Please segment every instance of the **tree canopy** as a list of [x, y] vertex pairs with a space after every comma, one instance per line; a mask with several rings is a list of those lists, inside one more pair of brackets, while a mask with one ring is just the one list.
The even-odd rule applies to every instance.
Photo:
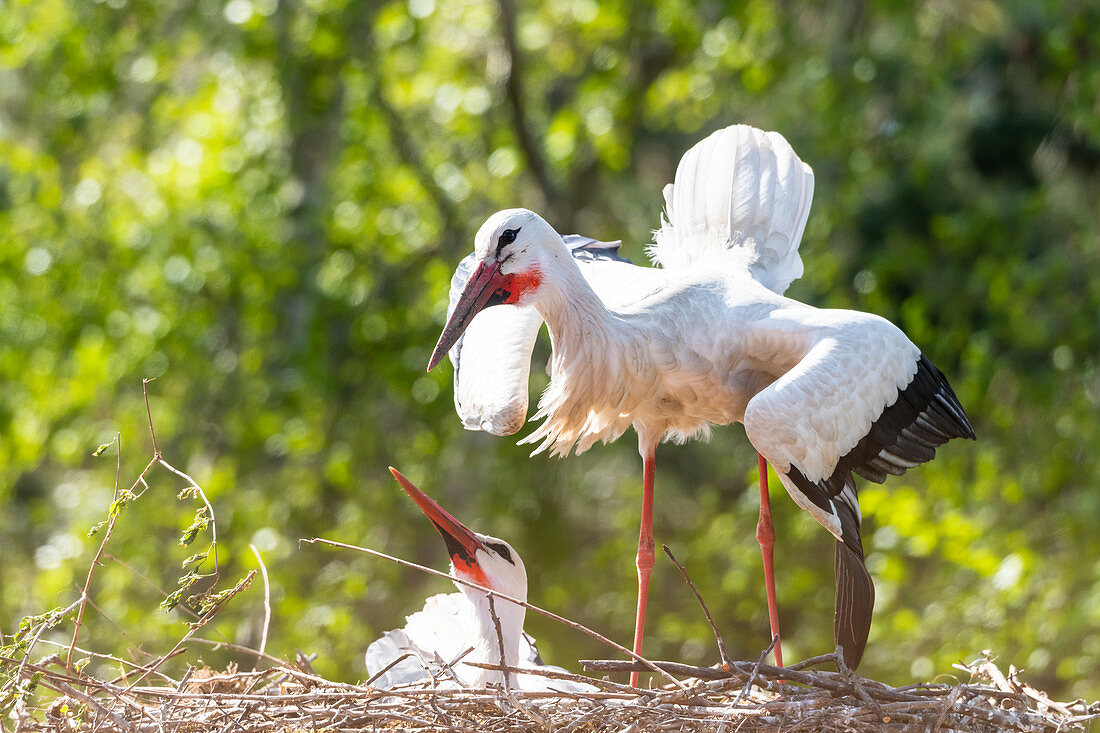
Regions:
[[[448, 584], [360, 555], [297, 543], [299, 537], [326, 536], [444, 567], [443, 546], [385, 470], [393, 464], [473, 528], [508, 539], [527, 560], [532, 601], [625, 641], [631, 630], [641, 466], [631, 436], [573, 459], [532, 458], [513, 440], [464, 431], [453, 412], [449, 367], [423, 373], [443, 320], [449, 277], [485, 216], [502, 207], [538, 209], [559, 230], [624, 241], [624, 253], [640, 263], [679, 155], [707, 132], [738, 121], [781, 132], [816, 173], [815, 199], [801, 249], [807, 272], [788, 294], [813, 305], [865, 309], [895, 321], [948, 375], [975, 425], [979, 442], [947, 444], [933, 462], [881, 486], [860, 482], [866, 552], [879, 595], [863, 672], [896, 683], [928, 678], [990, 647], [1054, 694], [1100, 696], [1100, 172], [1100, 9], [1092, 3], [971, 0], [800, 5], [777, 1], [282, 0], [10, 0], [0, 3], [0, 572], [0, 631], [10, 635], [22, 617], [78, 598], [98, 539], [85, 537], [111, 505], [116, 449], [91, 453], [121, 435], [121, 480], [136, 478], [152, 452], [141, 382], [147, 376], [159, 449], [201, 484], [216, 511], [220, 568], [227, 577], [256, 566], [250, 543], [262, 553], [273, 583], [270, 653], [317, 652], [316, 668], [338, 678], [362, 678], [365, 645]], [[725, 427], [706, 443], [660, 448], [655, 529], [693, 575], [735, 656], [754, 659], [769, 640], [755, 528], [755, 459], [740, 427]], [[120, 515], [83, 633], [124, 649], [164, 652], [187, 615], [155, 611], [191, 551], [176, 544], [197, 507], [174, 497], [186, 482], [154, 469], [146, 492]], [[785, 497], [773, 501], [784, 645], [790, 661], [832, 648], [832, 538]], [[692, 663], [714, 661], [710, 631], [678, 572], [660, 557], [654, 575], [647, 652]], [[532, 617], [546, 660], [562, 664], [604, 652], [569, 630]], [[256, 646], [263, 616], [256, 591], [237, 597], [216, 622], [220, 634]]]

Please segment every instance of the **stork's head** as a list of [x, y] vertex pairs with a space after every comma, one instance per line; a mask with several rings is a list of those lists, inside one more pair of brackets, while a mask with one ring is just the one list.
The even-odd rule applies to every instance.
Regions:
[[[516, 551], [507, 543], [500, 539], [474, 532], [461, 523], [391, 466], [390, 471], [429, 519], [443, 538], [451, 558], [452, 571], [456, 576], [498, 592], [525, 601], [527, 593], [527, 578], [524, 564]], [[480, 592], [467, 586], [458, 585], [460, 591], [467, 594]]]
[[548, 259], [567, 251], [560, 235], [539, 215], [526, 209], [507, 209], [495, 213], [486, 220], [475, 236], [475, 251], [478, 261], [448, 320], [430, 359], [428, 371], [432, 370], [459, 338], [476, 315], [486, 307], [503, 304], [530, 305], [537, 298]]

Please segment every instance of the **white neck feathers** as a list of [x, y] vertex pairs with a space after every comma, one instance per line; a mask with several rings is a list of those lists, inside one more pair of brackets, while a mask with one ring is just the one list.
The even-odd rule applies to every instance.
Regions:
[[539, 402], [539, 409], [533, 420], [545, 418], [542, 424], [520, 443], [541, 443], [534, 453], [549, 449], [556, 455], [563, 455], [575, 446], [579, 454], [598, 440], [609, 441], [620, 436], [632, 424], [626, 417], [645, 395], [639, 394], [654, 383], [643, 374], [651, 367], [631, 321], [609, 310], [584, 277], [568, 250], [563, 246], [548, 248], [540, 290], [535, 306], [547, 324], [552, 344], [551, 381]]
[[[492, 664], [500, 664], [502, 642], [505, 662], [510, 667], [518, 667], [520, 660], [520, 642], [522, 638], [525, 611], [524, 607], [498, 597], [493, 598], [491, 610], [489, 597], [483, 592], [463, 587], [462, 592], [471, 604], [472, 619], [475, 626], [470, 644], [474, 648], [462, 661]], [[472, 686], [483, 686], [487, 683], [501, 683], [501, 672], [466, 666], [462, 668], [461, 676], [464, 682]], [[497, 624], [493, 617], [494, 613], [501, 627], [498, 637]]]

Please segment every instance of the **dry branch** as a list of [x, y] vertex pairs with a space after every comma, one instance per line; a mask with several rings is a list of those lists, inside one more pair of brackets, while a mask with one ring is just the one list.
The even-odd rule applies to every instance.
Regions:
[[[747, 661], [731, 661], [731, 671], [663, 662], [657, 664], [682, 676], [683, 688], [645, 689], [548, 670], [544, 675], [587, 682], [601, 691], [584, 693], [527, 692], [495, 686], [464, 691], [430, 681], [389, 690], [326, 680], [284, 664], [256, 671], [220, 673], [189, 667], [178, 681], [167, 677], [157, 683], [130, 687], [67, 672], [57, 654], [46, 664], [25, 664], [22, 671], [58, 696], [15, 711], [18, 730], [41, 731], [65, 729], [81, 733], [247, 730], [263, 731], [312, 730], [357, 731], [383, 729], [476, 731], [568, 730], [589, 733], [617, 730], [759, 731], [1013, 731], [1041, 733], [1086, 729], [1087, 723], [1100, 718], [1100, 704], [1054, 702], [1010, 673], [1006, 678], [988, 657], [962, 668], [975, 677], [972, 682], [954, 685], [919, 685], [897, 688], [838, 672], [789, 670]], [[626, 672], [635, 662], [590, 662], [587, 666]], [[744, 682], [755, 678], [748, 693], [743, 693]], [[533, 672], [506, 667], [507, 673]]]

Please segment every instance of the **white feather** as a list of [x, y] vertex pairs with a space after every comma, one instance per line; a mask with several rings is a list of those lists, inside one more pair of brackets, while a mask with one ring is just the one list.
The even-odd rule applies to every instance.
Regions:
[[665, 187], [666, 216], [649, 251], [652, 260], [667, 268], [678, 268], [703, 260], [741, 270], [776, 293], [783, 293], [792, 281], [801, 276], [803, 268], [798, 249], [809, 212], [814, 184], [812, 169], [797, 157], [785, 139], [776, 132], [765, 132], [742, 124], [716, 131], [690, 149], [679, 162], [674, 183]]
[[920, 352], [896, 326], [877, 316], [851, 311], [829, 311], [800, 306], [774, 311], [765, 322], [753, 324], [752, 328], [802, 354], [795, 365], [769, 386], [753, 396], [746, 409], [744, 423], [749, 442], [782, 474], [793, 464], [812, 482], [828, 479], [838, 463], [865, 436], [885, 408], [893, 404], [915, 374]]

